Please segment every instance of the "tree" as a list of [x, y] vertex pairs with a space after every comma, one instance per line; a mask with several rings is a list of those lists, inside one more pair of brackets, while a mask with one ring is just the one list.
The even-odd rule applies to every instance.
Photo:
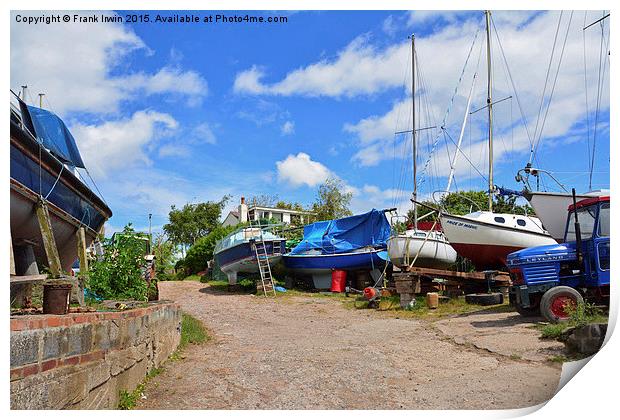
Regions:
[[281, 200], [275, 204], [275, 208], [292, 210], [299, 211], [304, 211], [303, 207], [300, 203], [296, 202], [292, 203]]
[[160, 280], [165, 280], [169, 277], [168, 273], [174, 268], [173, 260], [176, 247], [164, 234], [158, 234], [154, 239], [152, 245], [153, 253], [156, 258], [155, 263], [157, 278]]
[[213, 259], [215, 246], [218, 241], [236, 230], [240, 227], [245, 226], [245, 224], [241, 224], [234, 226], [220, 226], [212, 230], [208, 235], [197, 240], [188, 251], [183, 264], [192, 274], [198, 273], [206, 268], [209, 260]]
[[253, 206], [264, 207], [274, 207], [276, 202], [278, 201], [278, 194], [269, 195], [271, 194], [261, 194], [256, 196], [251, 197], [247, 204], [251, 207]]
[[218, 202], [209, 201], [201, 203], [184, 205], [182, 209], [178, 209], [173, 205], [169, 214], [169, 223], [165, 224], [163, 229], [173, 244], [185, 247], [193, 245], [198, 239], [205, 236], [211, 231], [219, 226], [219, 220], [223, 209], [231, 196], [225, 196]]
[[319, 186], [316, 201], [312, 206], [312, 210], [315, 214], [318, 220], [330, 220], [353, 215], [349, 208], [352, 197], [352, 192], [344, 192], [345, 186], [342, 181], [334, 177], [329, 177], [324, 183]]

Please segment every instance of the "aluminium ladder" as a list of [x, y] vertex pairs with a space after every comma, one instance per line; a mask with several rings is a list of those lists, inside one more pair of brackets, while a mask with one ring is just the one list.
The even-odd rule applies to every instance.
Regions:
[[[261, 279], [262, 288], [266, 297], [268, 291], [272, 291], [274, 296], [276, 296], [276, 291], [274, 286], [267, 248], [264, 239], [262, 229], [259, 224], [260, 233], [257, 239], [254, 240], [254, 249]], [[250, 222], [250, 227], [252, 228], [251, 220]], [[275, 253], [275, 249], [271, 250]]]

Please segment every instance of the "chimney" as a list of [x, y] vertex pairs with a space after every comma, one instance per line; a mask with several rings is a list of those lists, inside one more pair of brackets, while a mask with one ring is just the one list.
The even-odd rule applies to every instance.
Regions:
[[248, 221], [248, 207], [246, 203], [245, 202], [245, 197], [242, 196], [238, 211], [239, 213], [239, 223], [243, 223]]

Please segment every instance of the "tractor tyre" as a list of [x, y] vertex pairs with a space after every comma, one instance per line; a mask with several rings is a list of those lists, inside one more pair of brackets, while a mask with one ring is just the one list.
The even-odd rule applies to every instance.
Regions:
[[546, 320], [552, 323], [565, 322], [570, 318], [569, 311], [566, 306], [571, 306], [575, 307], [584, 301], [582, 296], [578, 291], [571, 287], [565, 286], [556, 286], [545, 292], [541, 299], [540, 308], [540, 312]]

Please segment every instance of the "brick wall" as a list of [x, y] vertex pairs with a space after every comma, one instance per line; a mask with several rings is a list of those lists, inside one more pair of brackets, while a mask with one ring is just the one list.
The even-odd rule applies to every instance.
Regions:
[[181, 318], [179, 306], [173, 303], [156, 303], [147, 307], [120, 312], [105, 312], [57, 315], [16, 316], [11, 318], [11, 362], [10, 389], [12, 409], [56, 409], [75, 408], [79, 409], [116, 408], [120, 390], [132, 390], [142, 381], [149, 370], [160, 366], [177, 347], [180, 340]]

